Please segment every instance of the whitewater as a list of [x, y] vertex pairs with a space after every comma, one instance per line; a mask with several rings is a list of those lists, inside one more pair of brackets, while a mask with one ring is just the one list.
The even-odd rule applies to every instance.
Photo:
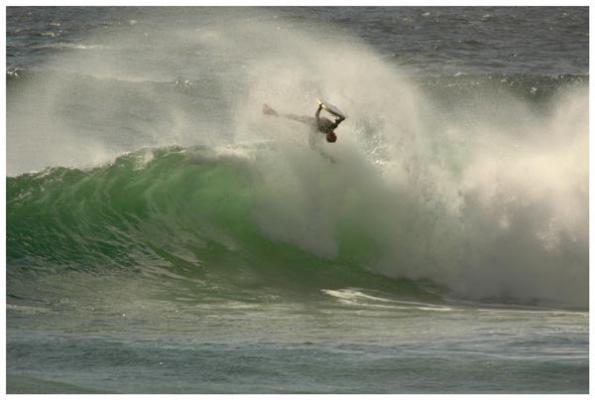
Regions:
[[[372, 38], [392, 34], [393, 24], [425, 23], [431, 16], [437, 25], [458, 18], [477, 22], [478, 37], [501, 21], [534, 21], [533, 10], [464, 8], [460, 15], [452, 9], [342, 9], [341, 13], [327, 9], [185, 9], [27, 8], [8, 12], [7, 135], [7, 377], [8, 392], [236, 393], [333, 392], [350, 393], [587, 392], [588, 384], [588, 74], [579, 64], [552, 66], [544, 62], [553, 50], [502, 66], [488, 57], [458, 65], [441, 60], [430, 65], [422, 50], [416, 62], [395, 57]], [[308, 147], [308, 126], [262, 116], [262, 103], [296, 114], [313, 115], [318, 97], [331, 100], [349, 117], [337, 128], [338, 142], [321, 146], [337, 161], [332, 164]], [[570, 31], [582, 32], [583, 8], [543, 8], [540, 12]], [[482, 48], [480, 42], [457, 41], [472, 54]], [[520, 67], [530, 62], [544, 70], [530, 73]], [[505, 51], [528, 54], [520, 44]]]

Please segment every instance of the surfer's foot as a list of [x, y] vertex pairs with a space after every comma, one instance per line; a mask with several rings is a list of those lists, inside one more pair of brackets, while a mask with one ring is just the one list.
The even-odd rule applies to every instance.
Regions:
[[274, 116], [278, 116], [278, 114], [276, 111], [266, 104], [263, 104], [263, 108], [262, 110], [263, 114], [268, 115]]

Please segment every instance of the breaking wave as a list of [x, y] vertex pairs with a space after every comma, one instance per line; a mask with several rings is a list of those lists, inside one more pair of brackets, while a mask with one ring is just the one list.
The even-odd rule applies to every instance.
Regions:
[[[445, 295], [468, 299], [588, 307], [588, 77], [483, 76], [425, 77], [411, 76], [358, 41], [325, 32], [324, 36], [260, 20], [258, 24], [147, 27], [135, 24], [128, 33], [101, 39], [102, 49], [66, 52], [44, 65], [44, 72], [9, 71], [7, 117], [8, 144], [7, 247], [9, 278], [14, 279], [29, 273], [58, 273], [65, 269], [95, 273], [132, 269], [195, 277], [208, 286], [310, 288], [332, 290], [347, 287], [383, 288], [419, 296], [431, 285]], [[328, 98], [349, 116], [337, 131], [340, 141], [323, 149], [338, 161], [332, 165], [307, 147], [307, 128], [285, 120], [264, 118], [259, 110], [264, 101], [283, 111], [312, 115], [316, 97]]]

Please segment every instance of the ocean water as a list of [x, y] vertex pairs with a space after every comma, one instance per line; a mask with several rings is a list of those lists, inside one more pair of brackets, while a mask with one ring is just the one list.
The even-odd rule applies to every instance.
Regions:
[[[588, 393], [588, 7], [532, 7], [176, 8], [7, 7], [7, 392], [12, 393]], [[334, 163], [308, 148], [308, 126], [261, 114], [263, 102], [283, 112], [313, 115], [318, 97], [335, 103], [348, 117], [337, 130], [338, 142], [320, 145]]]

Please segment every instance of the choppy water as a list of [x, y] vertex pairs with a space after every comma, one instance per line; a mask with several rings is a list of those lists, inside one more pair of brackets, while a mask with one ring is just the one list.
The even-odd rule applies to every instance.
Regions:
[[[9, 392], [79, 392], [206, 393], [215, 392], [468, 393], [585, 393], [588, 389], [588, 8], [18, 8], [7, 8], [7, 380]], [[336, 160], [333, 165], [307, 147], [308, 128], [261, 115], [263, 101], [283, 111], [312, 115], [316, 97], [328, 98], [349, 116], [337, 131], [339, 142], [322, 148]]]

